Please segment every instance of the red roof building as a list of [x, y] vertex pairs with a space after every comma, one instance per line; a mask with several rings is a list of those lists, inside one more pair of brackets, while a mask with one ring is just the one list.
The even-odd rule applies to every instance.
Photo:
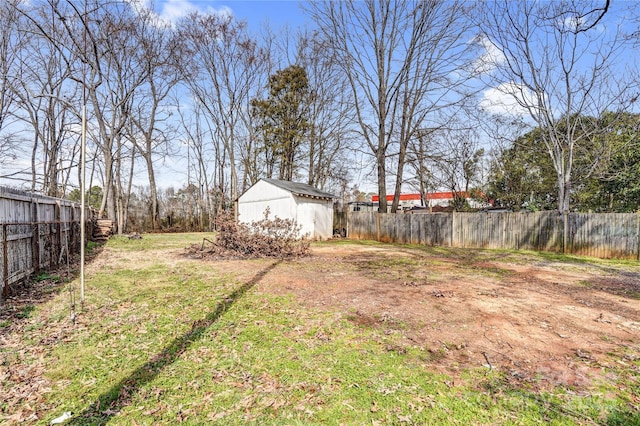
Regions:
[[[411, 209], [413, 207], [433, 207], [438, 206], [445, 207], [450, 205], [450, 203], [454, 198], [454, 192], [448, 191], [450, 192], [436, 192], [426, 193], [425, 199], [427, 204], [426, 206], [422, 205], [420, 194], [416, 193], [400, 194], [400, 207], [405, 210]], [[464, 196], [472, 207], [481, 207], [477, 201], [471, 198], [471, 196], [465, 192], [458, 193]], [[379, 195], [372, 195], [372, 203], [379, 203]], [[387, 201], [389, 204], [393, 201], [394, 195], [386, 195]]]

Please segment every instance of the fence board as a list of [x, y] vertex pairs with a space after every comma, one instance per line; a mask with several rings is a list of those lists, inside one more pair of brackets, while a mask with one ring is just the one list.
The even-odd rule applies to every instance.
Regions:
[[[559, 252], [563, 251], [563, 216], [556, 211], [545, 212], [459, 213], [381, 214], [374, 212], [353, 212], [348, 215], [349, 237], [357, 239], [371, 239], [383, 242], [476, 248], [513, 249]], [[630, 213], [569, 213], [567, 217], [568, 227], [567, 253], [606, 258], [625, 258], [640, 259], [640, 214]]]
[[[0, 187], [0, 242], [2, 246], [0, 252], [0, 303], [9, 294], [10, 286], [26, 277], [43, 269], [55, 267], [71, 253], [78, 252], [80, 247], [80, 205], [69, 201], [31, 194], [21, 191]], [[92, 211], [87, 207], [87, 229], [91, 230]]]

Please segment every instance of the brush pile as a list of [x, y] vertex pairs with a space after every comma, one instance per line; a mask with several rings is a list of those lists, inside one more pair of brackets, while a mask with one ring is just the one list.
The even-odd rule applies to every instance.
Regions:
[[270, 211], [266, 209], [264, 219], [247, 224], [236, 222], [232, 213], [226, 212], [218, 216], [216, 223], [217, 234], [214, 241], [205, 239], [202, 245], [193, 245], [186, 250], [192, 257], [229, 259], [264, 258], [297, 258], [310, 255], [310, 240], [299, 237], [301, 226], [292, 220], [275, 217], [273, 220], [269, 218]]

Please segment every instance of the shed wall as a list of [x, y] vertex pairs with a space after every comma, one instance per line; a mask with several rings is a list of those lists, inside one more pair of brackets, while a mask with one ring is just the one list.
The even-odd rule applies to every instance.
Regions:
[[333, 229], [333, 208], [332, 201], [295, 196], [290, 192], [264, 181], [259, 181], [238, 198], [239, 221], [247, 224], [263, 219], [265, 210], [270, 209], [270, 218], [278, 217], [284, 219], [290, 219], [296, 221], [301, 227], [300, 236], [307, 234], [312, 238], [319, 239], [326, 239], [331, 238]]
[[331, 200], [321, 200], [304, 197], [296, 197], [298, 208], [298, 223], [302, 225], [301, 234], [309, 234], [312, 238], [319, 239], [328, 239], [332, 237], [333, 231], [333, 205]]
[[267, 206], [270, 210], [270, 218], [277, 216], [284, 219], [288, 219], [297, 220], [296, 204], [293, 195], [288, 191], [282, 189], [263, 181], [259, 181], [243, 194], [238, 200], [238, 205], [239, 221], [248, 224], [254, 221], [262, 220]]

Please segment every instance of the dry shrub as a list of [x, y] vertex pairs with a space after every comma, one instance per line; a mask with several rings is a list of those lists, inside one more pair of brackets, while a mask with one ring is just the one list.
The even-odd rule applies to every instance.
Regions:
[[255, 221], [248, 225], [243, 223], [236, 223], [232, 213], [226, 211], [216, 219], [217, 233], [215, 241], [209, 246], [198, 247], [204, 257], [244, 258], [253, 257], [265, 257], [288, 258], [302, 257], [310, 254], [310, 241], [304, 238], [300, 239], [299, 234], [301, 227], [293, 220], [276, 217], [270, 220], [269, 216], [270, 212], [267, 208], [263, 219]]

